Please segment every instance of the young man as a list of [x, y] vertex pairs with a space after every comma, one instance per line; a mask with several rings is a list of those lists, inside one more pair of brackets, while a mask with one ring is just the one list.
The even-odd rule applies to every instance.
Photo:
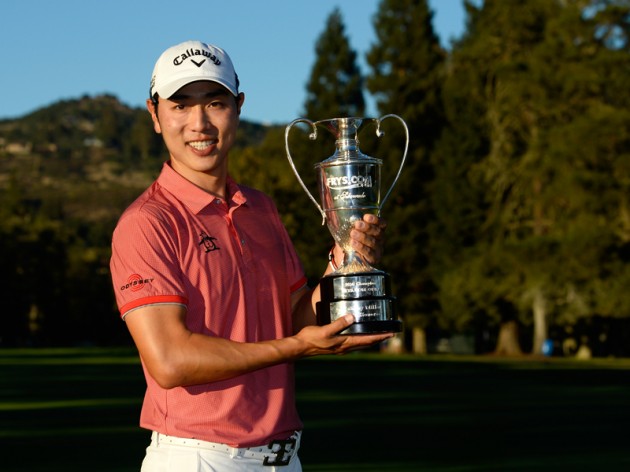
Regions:
[[[234, 143], [244, 100], [231, 60], [221, 48], [191, 40], [164, 51], [154, 67], [148, 106], [156, 132], [161, 134], [171, 156], [157, 180], [122, 214], [113, 236], [111, 270], [118, 306], [138, 349], [147, 383], [140, 424], [154, 433], [143, 464], [142, 471], [189, 471], [302, 470], [297, 455], [302, 424], [295, 408], [292, 362], [303, 357], [327, 354], [341, 354], [385, 340], [392, 335], [344, 336], [336, 335], [354, 321], [350, 315], [325, 326], [315, 326], [314, 304], [319, 300], [319, 289], [308, 289], [302, 266], [271, 199], [258, 191], [235, 183], [228, 174], [228, 152]], [[371, 263], [380, 259], [384, 223], [370, 214], [352, 232], [354, 247]], [[334, 255], [339, 261], [343, 251], [335, 246]]]

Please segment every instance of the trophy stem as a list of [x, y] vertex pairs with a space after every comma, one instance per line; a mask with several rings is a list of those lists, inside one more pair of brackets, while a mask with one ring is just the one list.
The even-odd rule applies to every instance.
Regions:
[[363, 273], [370, 272], [379, 271], [373, 267], [368, 263], [362, 259], [356, 251], [352, 250], [348, 250], [344, 249], [344, 260], [342, 264], [335, 272], [337, 274]]

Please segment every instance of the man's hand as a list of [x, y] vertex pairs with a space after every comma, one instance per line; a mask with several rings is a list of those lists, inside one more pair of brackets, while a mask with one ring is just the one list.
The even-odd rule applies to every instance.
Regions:
[[[362, 220], [356, 220], [350, 234], [352, 247], [365, 261], [371, 265], [375, 265], [381, 260], [384, 250], [386, 222], [384, 219], [372, 214], [365, 214]], [[343, 250], [337, 245], [335, 245], [334, 252], [334, 259], [339, 266], [343, 260]]]
[[294, 336], [304, 345], [301, 348], [302, 357], [330, 354], [343, 354], [368, 347], [381, 342], [392, 337], [394, 333], [387, 333], [368, 335], [343, 335], [337, 334], [354, 323], [354, 316], [350, 314], [342, 317], [327, 325], [321, 326], [307, 326]]

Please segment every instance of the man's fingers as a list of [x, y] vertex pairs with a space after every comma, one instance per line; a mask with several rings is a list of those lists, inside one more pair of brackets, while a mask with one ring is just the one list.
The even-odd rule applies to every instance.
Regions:
[[354, 323], [354, 316], [350, 313], [339, 318], [328, 325], [328, 329], [330, 330], [330, 336], [335, 335], [342, 331], [346, 328]]

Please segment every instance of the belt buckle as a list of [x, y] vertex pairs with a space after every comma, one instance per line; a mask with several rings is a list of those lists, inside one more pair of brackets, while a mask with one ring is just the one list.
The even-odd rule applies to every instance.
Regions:
[[[294, 438], [290, 438], [285, 440], [272, 440], [268, 446], [276, 456], [272, 462], [269, 456], [265, 456], [263, 463], [264, 466], [285, 466], [289, 464], [291, 458], [291, 454], [295, 451], [296, 439]], [[281, 446], [277, 451], [273, 451], [273, 447], [277, 445]], [[287, 449], [287, 446], [290, 446], [290, 449]], [[286, 454], [289, 457], [285, 457]]]

